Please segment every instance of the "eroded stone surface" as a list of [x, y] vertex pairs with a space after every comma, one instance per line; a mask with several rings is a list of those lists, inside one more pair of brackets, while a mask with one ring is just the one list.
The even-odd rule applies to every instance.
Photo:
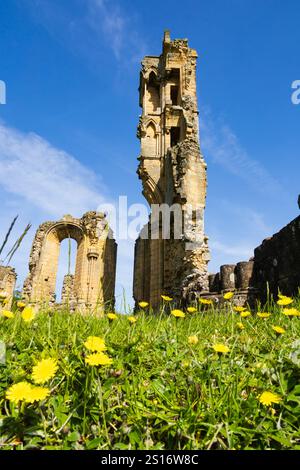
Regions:
[[77, 251], [75, 271], [74, 276], [65, 276], [62, 294], [62, 303], [69, 302], [72, 308], [84, 311], [88, 309], [103, 308], [105, 304], [112, 306], [114, 302], [114, 297], [116, 262], [116, 242], [112, 237], [112, 233], [103, 214], [91, 211], [83, 215], [82, 219], [74, 218], [68, 214], [60, 220], [55, 222], [46, 222], [40, 225], [36, 233], [32, 247], [29, 263], [29, 274], [24, 283], [23, 297], [32, 303], [53, 306], [56, 302], [55, 294], [60, 245], [64, 239], [71, 238], [77, 241]]
[[[141, 142], [141, 153], [139, 160], [138, 174], [143, 183], [143, 193], [151, 207], [153, 217], [155, 204], [171, 207], [175, 204], [179, 205], [185, 218], [190, 212], [190, 224], [179, 239], [176, 234], [177, 225], [171, 222], [170, 238], [163, 237], [163, 224], [159, 222], [154, 230], [148, 223], [136, 242], [134, 274], [134, 297], [136, 301], [147, 300], [154, 308], [159, 305], [162, 293], [170, 293], [177, 300], [188, 297], [191, 292], [208, 290], [207, 264], [209, 260], [208, 240], [204, 233], [204, 213], [206, 194], [206, 165], [200, 150], [198, 132], [198, 111], [196, 91], [196, 65], [197, 55], [196, 50], [189, 48], [187, 39], [171, 40], [169, 32], [165, 32], [162, 54], [158, 57], [146, 56], [142, 62], [140, 81], [140, 104], [142, 111], [137, 134]], [[143, 237], [146, 232], [149, 238]]]
[[0, 266], [0, 293], [4, 295], [6, 295], [4, 306], [4, 308], [9, 310], [11, 308], [16, 282], [17, 276], [14, 268], [7, 266]]

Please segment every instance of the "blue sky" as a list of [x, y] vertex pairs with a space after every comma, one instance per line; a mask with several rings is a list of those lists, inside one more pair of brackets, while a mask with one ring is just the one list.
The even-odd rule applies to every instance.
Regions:
[[[160, 55], [163, 29], [170, 29], [172, 38], [188, 37], [190, 46], [198, 50], [198, 90], [201, 146], [208, 165], [208, 184], [206, 224], [212, 255], [209, 271], [215, 272], [221, 264], [248, 259], [255, 246], [287, 223], [298, 214], [296, 202], [299, 191], [300, 106], [291, 103], [291, 83], [300, 78], [299, 31], [300, 3], [296, 0], [187, 0], [183, 2], [172, 0], [146, 2], [133, 0], [11, 0], [0, 4], [0, 77], [7, 85], [7, 104], [0, 106], [0, 238], [4, 234], [13, 216], [19, 213], [19, 221], [13, 233], [15, 238], [29, 220], [34, 224], [31, 231], [13, 262], [19, 274], [18, 283], [22, 283], [27, 271], [29, 251], [36, 226], [46, 220], [55, 220], [67, 212], [79, 217], [84, 211], [96, 209], [100, 202], [114, 201], [121, 195], [128, 195], [129, 204], [144, 201], [136, 173], [139, 144], [136, 134], [139, 113], [138, 100], [139, 65], [143, 55]], [[131, 288], [133, 257], [133, 242], [121, 241], [119, 245], [117, 294], [120, 299], [123, 286], [129, 298]]]

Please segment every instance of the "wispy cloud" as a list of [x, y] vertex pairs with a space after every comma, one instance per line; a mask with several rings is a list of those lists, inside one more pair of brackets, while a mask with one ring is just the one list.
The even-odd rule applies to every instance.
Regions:
[[111, 49], [118, 65], [126, 67], [134, 62], [139, 62], [146, 51], [146, 45], [144, 37], [139, 32], [138, 24], [140, 19], [134, 9], [127, 6], [126, 12], [122, 3], [114, 0], [72, 0], [72, 5], [66, 6], [62, 2], [50, 0], [20, 0], [25, 8], [29, 11], [33, 18], [45, 28], [55, 39], [68, 46], [74, 54], [80, 54], [93, 63], [93, 68], [100, 63], [103, 56], [103, 49]]
[[251, 187], [258, 191], [274, 195], [279, 193], [283, 195], [284, 189], [282, 186], [261, 163], [250, 156], [240, 143], [238, 138], [232, 129], [218, 118], [213, 117], [210, 111], [206, 109], [202, 114], [201, 123], [201, 141], [202, 149], [208, 160], [223, 166], [226, 170], [244, 180]]
[[9, 193], [19, 197], [48, 214], [56, 217], [68, 212], [74, 215], [79, 215], [88, 210], [94, 209], [105, 200], [103, 195], [107, 189], [103, 186], [98, 190], [99, 180], [93, 172], [85, 167], [70, 154], [53, 146], [46, 140], [34, 133], [23, 133], [0, 123], [0, 185]]
[[233, 257], [239, 261], [243, 261], [249, 259], [252, 255], [253, 257], [253, 249], [254, 247], [243, 245], [227, 245], [223, 243], [216, 240], [212, 240], [210, 243], [210, 248], [216, 252], [218, 254], [224, 255], [228, 255]]
[[[118, 61], [131, 61], [140, 60], [143, 55], [146, 48], [144, 40], [140, 35], [134, 25], [135, 18], [124, 11], [118, 2], [109, 0], [87, 0], [88, 10], [88, 23], [95, 33], [103, 35], [107, 45], [111, 47], [115, 56]], [[129, 52], [129, 58], [127, 55]]]
[[[4, 123], [0, 121], [0, 196], [2, 205], [0, 215], [0, 240], [2, 240], [14, 215], [20, 214], [19, 222], [12, 235], [12, 241], [18, 237], [19, 233], [29, 220], [33, 223], [33, 227], [13, 259], [13, 265], [16, 269], [18, 274], [18, 286], [21, 287], [28, 270], [29, 254], [34, 233], [38, 225], [46, 220], [55, 220], [68, 212], [75, 216], [82, 216], [85, 211], [96, 210], [99, 204], [113, 202], [99, 176], [83, 165], [73, 156], [62, 150], [55, 147], [44, 138], [34, 133], [25, 133], [9, 127]], [[118, 305], [123, 308], [123, 291], [126, 291], [126, 301], [131, 304], [133, 257], [133, 242], [121, 241], [118, 257], [116, 296]], [[59, 274], [58, 285], [62, 284], [63, 269]]]

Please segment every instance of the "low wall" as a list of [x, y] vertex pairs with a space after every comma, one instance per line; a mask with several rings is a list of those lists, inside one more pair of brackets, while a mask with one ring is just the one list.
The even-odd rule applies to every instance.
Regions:
[[220, 272], [209, 276], [209, 293], [204, 292], [200, 294], [204, 296], [209, 295], [219, 295], [227, 291], [235, 290], [237, 295], [240, 299], [239, 303], [247, 302], [259, 299], [264, 302], [266, 300], [268, 291], [276, 298], [279, 291], [285, 295], [293, 296], [298, 293], [300, 286], [300, 216], [299, 216], [278, 232], [271, 237], [264, 240], [261, 245], [254, 250], [254, 257], [247, 261], [243, 261], [236, 264], [221, 265]]

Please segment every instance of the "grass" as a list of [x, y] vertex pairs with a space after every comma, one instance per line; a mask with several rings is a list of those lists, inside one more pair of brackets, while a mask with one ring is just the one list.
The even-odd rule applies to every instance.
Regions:
[[[0, 443], [1, 449], [215, 449], [300, 449], [300, 339], [300, 317], [287, 318], [275, 304], [269, 305], [271, 317], [267, 319], [258, 318], [255, 314], [242, 320], [244, 328], [239, 328], [240, 314], [233, 312], [230, 303], [223, 312], [203, 307], [200, 311], [175, 319], [167, 311], [155, 316], [140, 311], [135, 324], [131, 324], [126, 316], [121, 315], [110, 323], [107, 318], [88, 317], [66, 312], [40, 312], [32, 322], [25, 323], [18, 312], [13, 319], [0, 318], [0, 339], [7, 344], [6, 364], [0, 365]], [[6, 390], [13, 384], [23, 380], [30, 381], [32, 368], [40, 359], [53, 357], [58, 361], [59, 369], [47, 385], [51, 390], [51, 395], [41, 403], [15, 405], [5, 398]], [[86, 350], [83, 344], [90, 335], [103, 336], [108, 349], [107, 354], [114, 360], [110, 366], [91, 367], [85, 363]], [[265, 391], [273, 392], [281, 398], [281, 402], [268, 407], [259, 402], [259, 397]], [[216, 342], [229, 346], [229, 353], [217, 354], [212, 347]], [[286, 331], [281, 335], [276, 335], [271, 325], [281, 325]], [[187, 338], [196, 335], [199, 343], [190, 346]], [[293, 306], [300, 306], [295, 300]]]

